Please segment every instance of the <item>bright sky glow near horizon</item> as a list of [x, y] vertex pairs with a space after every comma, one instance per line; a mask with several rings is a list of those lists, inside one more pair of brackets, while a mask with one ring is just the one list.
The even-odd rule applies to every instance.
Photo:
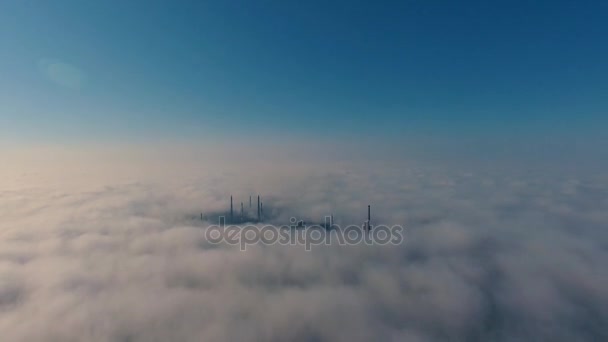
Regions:
[[421, 137], [448, 146], [468, 139], [492, 146], [507, 146], [510, 140], [554, 144], [562, 148], [603, 149], [608, 106], [608, 44], [604, 43], [608, 32], [606, 1], [388, 1], [380, 2], [358, 1], [66, 1], [8, 0], [0, 3], [0, 122], [2, 142], [13, 144], [67, 144], [169, 140], [224, 139], [246, 135], [263, 141], [268, 136], [295, 136], [336, 140], [372, 136], [397, 142], [406, 137]]

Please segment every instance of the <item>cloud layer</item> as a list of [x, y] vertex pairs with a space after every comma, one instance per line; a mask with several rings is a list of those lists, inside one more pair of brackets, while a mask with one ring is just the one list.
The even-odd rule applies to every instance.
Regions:
[[[0, 200], [0, 329], [6, 341], [212, 341], [245, 340], [354, 341], [373, 340], [441, 341], [608, 340], [608, 180], [599, 177], [460, 168], [412, 163], [388, 163], [373, 166], [342, 163], [312, 163], [224, 164], [199, 160], [178, 165], [171, 162], [135, 166], [129, 161], [90, 164], [77, 157], [73, 163], [23, 164], [4, 171]], [[362, 223], [367, 203], [372, 203], [377, 223], [400, 224], [406, 228], [404, 244], [396, 246], [317, 246], [307, 253], [302, 246], [253, 246], [243, 253], [236, 246], [214, 245], [205, 240], [203, 224], [195, 219], [200, 213], [226, 209], [231, 193], [237, 202], [261, 192], [269, 206], [285, 208], [285, 214], [315, 219], [332, 211], [342, 223]]]

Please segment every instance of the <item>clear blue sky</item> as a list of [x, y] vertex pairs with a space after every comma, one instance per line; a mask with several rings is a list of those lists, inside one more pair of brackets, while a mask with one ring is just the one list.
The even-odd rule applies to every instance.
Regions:
[[508, 138], [513, 134], [548, 135], [566, 131], [574, 135], [601, 134], [606, 125], [608, 105], [608, 5], [606, 1], [426, 1], [159, 1], [113, 0], [93, 1], [3, 0], [0, 4], [0, 138], [17, 141], [103, 141], [117, 139], [166, 139], [203, 136], [224, 137], [232, 133], [354, 137], [368, 135], [397, 138], [410, 134], [447, 135], [480, 133]]

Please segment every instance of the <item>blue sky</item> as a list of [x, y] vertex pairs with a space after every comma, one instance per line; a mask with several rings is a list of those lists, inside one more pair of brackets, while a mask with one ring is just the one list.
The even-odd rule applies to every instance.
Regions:
[[406, 136], [446, 137], [485, 136], [504, 141], [517, 136], [586, 138], [602, 136], [608, 107], [608, 5], [603, 1], [187, 1], [80, 1], [4, 0], [0, 5], [0, 131], [5, 142], [62, 142], [218, 138], [247, 134], [262, 137], [270, 135], [355, 138], [370, 135], [396, 140]]

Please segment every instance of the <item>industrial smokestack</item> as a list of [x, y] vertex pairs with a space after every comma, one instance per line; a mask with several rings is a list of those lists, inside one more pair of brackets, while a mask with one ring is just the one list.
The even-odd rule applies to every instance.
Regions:
[[372, 206], [368, 205], [368, 216], [367, 225], [368, 231], [371, 230], [371, 207]]
[[244, 211], [243, 208], [243, 202], [241, 202], [241, 219], [242, 221], [244, 217], [243, 212]]
[[230, 212], [231, 222], [233, 219], [233, 198], [234, 197], [230, 196]]
[[326, 215], [324, 218], [324, 227], [327, 229], [332, 229], [333, 227], [333, 214], [332, 214], [328, 216]]
[[257, 218], [259, 222], [260, 219], [260, 197], [258, 194], [257, 203]]
[[249, 208], [253, 207], [252, 206], [252, 198], [250, 195], [249, 202]]

